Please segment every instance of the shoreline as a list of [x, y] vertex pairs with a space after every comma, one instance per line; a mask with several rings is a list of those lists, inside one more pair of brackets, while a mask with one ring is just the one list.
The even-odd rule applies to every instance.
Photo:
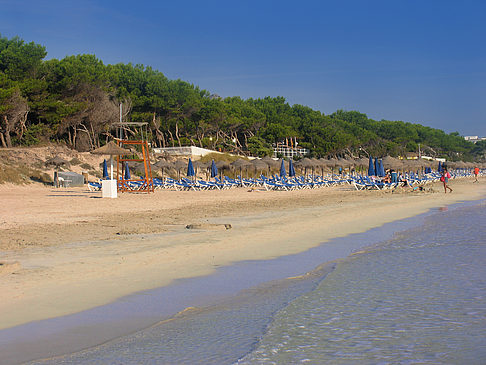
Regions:
[[[0, 320], [0, 330], [34, 321], [68, 315], [113, 302], [122, 297], [143, 291], [166, 286], [178, 279], [209, 275], [218, 267], [248, 260], [266, 260], [302, 252], [332, 239], [366, 231], [384, 224], [421, 214], [432, 208], [485, 197], [486, 184], [473, 184], [469, 179], [454, 181], [455, 193], [397, 194], [381, 192], [357, 192], [326, 189], [291, 192], [279, 192], [275, 194], [239, 192], [231, 191], [210, 203], [211, 193], [201, 196], [199, 201], [187, 200], [202, 192], [195, 192], [179, 202], [178, 213], [184, 224], [177, 224], [158, 233], [151, 232], [123, 235], [114, 240], [96, 240], [97, 233], [93, 232], [94, 239], [54, 245], [41, 244], [21, 249], [1, 251], [1, 261], [18, 262], [20, 266], [11, 273], [3, 274], [0, 289], [6, 295], [0, 306], [0, 311], [4, 314]], [[148, 226], [153, 228], [153, 219], [169, 208], [157, 210], [150, 206], [136, 208], [132, 224], [125, 221], [127, 231], [140, 229], [141, 222], [148, 218]], [[118, 222], [130, 207], [134, 194], [125, 199], [106, 202], [106, 210], [117, 204], [122, 212], [109, 219], [116, 230], [124, 228]], [[185, 224], [202, 222], [233, 224], [231, 230], [185, 230]], [[59, 235], [66, 235], [80, 222], [78, 217], [60, 209], [66, 230]], [[94, 213], [82, 216], [85, 222], [95, 222], [89, 229], [80, 231], [85, 236], [101, 224], [95, 220], [104, 213], [97, 206]], [[82, 205], [81, 200], [105, 204], [105, 199], [92, 199], [79, 192], [73, 196], [65, 196], [60, 199], [72, 199]], [[28, 227], [37, 217], [19, 217], [25, 221], [13, 230]], [[40, 190], [43, 195], [53, 195], [47, 199], [59, 199], [50, 189]], [[157, 204], [169, 194], [182, 193], [169, 191], [154, 199]], [[41, 221], [54, 214], [47, 209], [40, 214]], [[246, 208], [235, 214], [234, 205], [246, 204]], [[34, 198], [25, 194], [30, 188], [19, 188], [29, 202]], [[0, 197], [4, 197], [5, 190], [17, 189], [0, 189]], [[42, 231], [36, 226], [38, 232], [45, 235], [49, 229]], [[201, 209], [206, 212], [204, 218], [199, 217]], [[295, 203], [296, 208], [289, 208], [289, 203]], [[89, 227], [91, 223], [81, 223]], [[102, 219], [102, 224], [109, 223]]]

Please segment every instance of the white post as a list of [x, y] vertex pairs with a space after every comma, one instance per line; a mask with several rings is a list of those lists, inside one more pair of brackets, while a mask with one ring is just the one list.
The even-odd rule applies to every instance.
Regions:
[[113, 157], [114, 156], [110, 155], [110, 162], [111, 176], [111, 180], [113, 180]]
[[117, 198], [117, 180], [113, 180], [113, 156], [110, 156], [110, 167], [111, 179], [109, 180], [103, 180], [102, 183], [102, 197], [105, 198]]

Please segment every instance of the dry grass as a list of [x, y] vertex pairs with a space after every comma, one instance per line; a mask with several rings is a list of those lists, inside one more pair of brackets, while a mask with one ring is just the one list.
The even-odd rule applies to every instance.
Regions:
[[0, 184], [8, 183], [21, 185], [33, 183], [51, 184], [53, 180], [53, 175], [56, 167], [51, 165], [47, 166], [46, 161], [53, 157], [58, 156], [70, 163], [58, 169], [60, 171], [72, 171], [80, 174], [88, 170], [90, 176], [95, 179], [101, 177], [102, 170], [98, 167], [99, 163], [103, 161], [103, 156], [95, 155], [85, 152], [83, 153], [72, 150], [63, 145], [49, 144], [50, 145], [39, 147], [20, 147], [0, 149]]
[[0, 167], [0, 183], [25, 184], [29, 184], [33, 182], [36, 182], [44, 184], [52, 184], [52, 178], [46, 173], [39, 170], [28, 167], [24, 165], [16, 166], [2, 164]]

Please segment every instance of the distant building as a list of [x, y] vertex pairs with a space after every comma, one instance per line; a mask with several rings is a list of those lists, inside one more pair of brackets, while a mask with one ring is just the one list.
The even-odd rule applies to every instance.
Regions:
[[201, 157], [211, 153], [222, 153], [220, 152], [206, 149], [194, 146], [185, 146], [181, 147], [177, 147], [155, 148], [153, 149], [154, 153], [159, 154], [167, 154], [171, 156], [180, 156], [193, 157], [191, 158], [197, 157]]
[[411, 160], [415, 160], [419, 158], [418, 154], [414, 152], [407, 152], [404, 159]]
[[[397, 157], [401, 160], [418, 160], [419, 158], [418, 154], [412, 152], [408, 152], [410, 153], [407, 153], [403, 156], [399, 156]], [[445, 162], [446, 160], [445, 158], [431, 157], [432, 156], [421, 155], [419, 159], [431, 161], [436, 161]]]
[[464, 136], [464, 138], [467, 142], [468, 141], [475, 143], [479, 141], [486, 140], [486, 137], [472, 136]]
[[288, 158], [292, 158], [295, 156], [301, 157], [307, 155], [310, 151], [304, 148], [298, 147], [298, 143], [295, 138], [292, 137], [282, 142], [277, 143], [273, 145], [274, 154], [272, 155], [275, 157], [282, 156]]

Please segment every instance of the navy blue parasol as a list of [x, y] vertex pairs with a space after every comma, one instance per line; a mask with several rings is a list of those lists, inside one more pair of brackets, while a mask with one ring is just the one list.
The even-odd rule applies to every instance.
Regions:
[[106, 159], [104, 159], [103, 164], [103, 179], [108, 179], [108, 172]]
[[378, 169], [377, 176], [382, 177], [386, 176], [385, 175], [385, 172], [383, 164], [383, 162], [380, 158], [380, 160], [378, 160]]
[[369, 160], [369, 165], [368, 172], [368, 176], [374, 176], [375, 174], [375, 170], [373, 160], [373, 159], [370, 155]]
[[289, 160], [289, 176], [292, 177], [296, 175], [292, 160]]
[[131, 176], [128, 164], [126, 162], [125, 164], [124, 179], [126, 180], [130, 180], [131, 178]]
[[192, 177], [195, 176], [195, 173], [192, 161], [189, 157], [189, 159], [187, 169], [187, 175], [188, 177]]
[[284, 159], [281, 160], [280, 173], [280, 177], [282, 178], [286, 176], [286, 171], [284, 161]]
[[218, 169], [214, 160], [212, 160], [211, 169], [211, 177], [213, 178], [218, 176]]

